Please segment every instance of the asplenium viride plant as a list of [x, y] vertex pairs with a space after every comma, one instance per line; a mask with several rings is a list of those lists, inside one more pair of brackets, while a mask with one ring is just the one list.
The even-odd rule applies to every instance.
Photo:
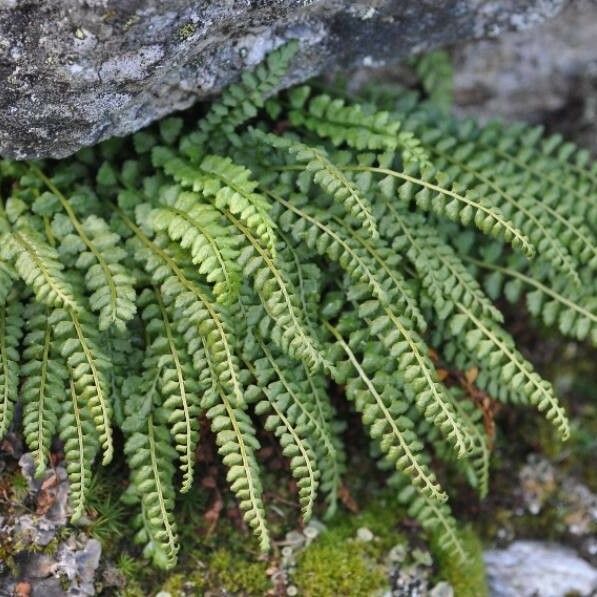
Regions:
[[260, 426], [276, 436], [296, 482], [302, 515], [308, 520], [319, 496], [333, 513], [345, 464], [340, 434], [341, 420], [330, 399], [329, 385], [336, 384], [358, 412], [383, 464], [392, 470], [398, 498], [454, 557], [465, 558], [443, 490], [430, 464], [432, 454], [455, 459], [482, 497], [488, 490], [489, 447], [481, 411], [459, 386], [441, 382], [437, 359], [456, 370], [475, 371], [474, 385], [501, 402], [533, 406], [550, 420], [563, 439], [569, 434], [568, 420], [551, 387], [516, 348], [493, 301], [502, 295], [514, 303], [524, 299], [533, 316], [571, 338], [597, 344], [596, 283], [597, 169], [587, 152], [531, 126], [480, 125], [451, 118], [446, 108], [449, 90], [429, 59], [418, 64], [427, 98], [407, 90], [365, 90], [359, 98], [342, 97], [302, 86], [274, 94], [297, 47], [291, 42], [269, 55], [266, 61], [227, 89], [197, 122], [173, 116], [127, 139], [114, 139], [58, 162], [0, 162], [0, 437], [9, 430], [17, 404], [22, 432], [40, 475], [46, 467], [54, 438], [62, 439], [74, 522], [84, 513], [94, 466], [124, 457], [131, 472], [125, 500], [138, 504], [137, 538], [158, 567], [173, 566], [179, 549], [174, 512], [175, 493], [188, 491], [194, 481], [200, 419], [208, 420], [237, 503], [265, 551], [269, 544], [255, 430]]

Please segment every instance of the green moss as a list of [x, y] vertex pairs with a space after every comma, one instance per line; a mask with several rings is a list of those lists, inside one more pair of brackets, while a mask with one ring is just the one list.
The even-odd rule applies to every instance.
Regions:
[[[291, 580], [298, 589], [300, 595], [321, 597], [342, 595], [348, 597], [374, 594], [388, 585], [388, 571], [384, 560], [389, 550], [398, 543], [406, 543], [406, 538], [398, 531], [398, 524], [403, 514], [390, 493], [369, 503], [366, 510], [359, 513], [344, 513], [335, 517], [330, 526], [317, 540], [298, 556], [296, 569]], [[373, 539], [369, 541], [361, 541], [355, 538], [359, 528], [365, 528], [373, 533]]]
[[266, 572], [267, 563], [263, 562], [246, 560], [238, 557], [236, 553], [224, 549], [220, 549], [213, 553], [208, 563], [207, 569], [209, 574], [209, 584], [233, 594], [246, 595], [263, 595], [272, 587]]
[[196, 30], [197, 27], [195, 23], [190, 22], [181, 26], [178, 32], [178, 37], [179, 35], [180, 40], [184, 41], [190, 37]]
[[456, 559], [434, 548], [434, 555], [439, 568], [438, 576], [452, 585], [456, 597], [488, 597], [488, 592], [483, 554], [483, 547], [479, 538], [471, 528], [465, 528], [460, 532], [461, 542], [470, 556], [465, 565], [461, 565]]
[[296, 571], [293, 577], [293, 582], [297, 586], [300, 595], [316, 597], [334, 597], [341, 595], [345, 597], [370, 595], [383, 588], [387, 581], [385, 572], [382, 566], [372, 560], [367, 548], [367, 544], [353, 540], [343, 541], [334, 533], [330, 533], [318, 542], [309, 547], [298, 559]]

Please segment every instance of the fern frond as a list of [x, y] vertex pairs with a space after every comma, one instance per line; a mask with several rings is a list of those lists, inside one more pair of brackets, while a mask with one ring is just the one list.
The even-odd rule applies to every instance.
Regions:
[[170, 439], [167, 429], [163, 426], [155, 423], [153, 416], [149, 416], [144, 427], [134, 433], [126, 440], [125, 449], [131, 471], [131, 480], [139, 494], [142, 508], [144, 527], [147, 534], [148, 543], [146, 547], [146, 554], [151, 556], [155, 564], [162, 568], [171, 568], [175, 564], [179, 546], [173, 514], [174, 506], [174, 489], [172, 481], [174, 470], [173, 462], [178, 455], [170, 445]]
[[250, 232], [232, 213], [228, 212], [226, 216], [235, 227], [243, 233], [249, 244], [241, 251], [239, 262], [246, 277], [252, 278], [254, 290], [259, 297], [269, 318], [272, 327], [271, 334], [272, 338], [282, 350], [298, 360], [303, 360], [310, 369], [329, 368], [315, 338], [311, 337], [303, 319], [297, 294], [284, 270], [279, 267], [283, 257], [283, 246], [276, 261], [263, 249]]
[[492, 298], [497, 298], [502, 292], [510, 302], [517, 302], [526, 288], [526, 303], [531, 314], [542, 319], [546, 326], [557, 325], [562, 334], [582, 340], [589, 339], [593, 345], [597, 345], [597, 296], [590, 287], [579, 289], [570, 286], [566, 279], [557, 279], [549, 285], [538, 275], [534, 276], [520, 268], [508, 267], [488, 261], [482, 261], [466, 256], [463, 260], [491, 273], [485, 277], [485, 285]]
[[458, 335], [465, 333], [465, 343], [467, 350], [491, 370], [497, 370], [503, 384], [507, 385], [511, 391], [521, 396], [524, 400], [537, 407], [555, 425], [564, 441], [569, 435], [569, 423], [563, 408], [559, 403], [550, 383], [542, 379], [516, 349], [512, 338], [492, 321], [486, 321], [474, 315], [460, 305], [460, 313], [454, 316], [450, 323], [451, 332]]
[[269, 548], [270, 543], [262, 500], [262, 488], [255, 452], [260, 448], [252, 422], [246, 412], [230, 403], [226, 396], [217, 392], [211, 391], [205, 393], [201, 405], [211, 423], [212, 430], [215, 435], [219, 453], [222, 457], [223, 462], [228, 468], [227, 480], [231, 489], [239, 501], [239, 506], [244, 514], [244, 519], [254, 531], [259, 541], [261, 549], [265, 551]]
[[339, 347], [347, 357], [353, 372], [348, 379], [338, 379], [339, 383], [346, 382], [347, 397], [354, 402], [357, 410], [361, 413], [364, 424], [369, 428], [371, 437], [378, 441], [381, 449], [396, 468], [409, 476], [413, 484], [422, 492], [436, 500], [445, 501], [447, 496], [441, 488], [435, 475], [421, 458], [423, 447], [413, 430], [413, 422], [405, 416], [408, 405], [400, 396], [400, 391], [391, 383], [391, 377], [384, 372], [382, 367], [371, 376], [366, 373], [363, 363], [367, 363], [367, 368], [371, 368], [372, 364], [383, 359], [379, 354], [365, 351], [362, 363], [358, 360], [350, 346], [337, 329], [326, 322], [326, 329], [331, 333]]
[[119, 246], [121, 239], [102, 218], [91, 214], [81, 222], [71, 204], [54, 183], [36, 167], [32, 170], [40, 177], [58, 200], [68, 217], [69, 221], [85, 248], [78, 255], [76, 266], [85, 272], [85, 283], [91, 294], [89, 301], [91, 310], [99, 313], [99, 330], [105, 330], [112, 325], [123, 332], [127, 323], [136, 313], [134, 281], [122, 264], [127, 253]]
[[44, 472], [48, 458], [52, 439], [56, 433], [58, 424], [68, 371], [56, 353], [53, 341], [53, 329], [49, 319], [49, 310], [42, 305], [32, 302], [25, 309], [26, 333], [23, 343], [23, 362], [20, 374], [25, 378], [21, 390], [23, 401], [23, 432], [25, 440], [32, 453], [36, 469], [35, 476], [39, 476]]
[[0, 250], [3, 258], [14, 262], [14, 266], [18, 274], [33, 291], [38, 301], [50, 307], [65, 307], [75, 310], [79, 310], [80, 306], [75, 296], [74, 290], [64, 275], [62, 264], [55, 249], [48, 244], [38, 232], [30, 228], [22, 227], [5, 238], [6, 242]]
[[23, 322], [22, 317], [22, 305], [15, 301], [10, 301], [6, 304], [0, 305], [0, 428], [0, 437], [4, 436], [7, 432], [11, 423], [18, 394], [20, 355], [18, 349], [22, 333]]
[[198, 440], [198, 414], [199, 406], [198, 383], [182, 337], [175, 333], [171, 320], [159, 290], [155, 288], [152, 290], [146, 289], [138, 301], [143, 308], [142, 316], [145, 323], [147, 332], [153, 340], [146, 350], [157, 360], [156, 366], [160, 371], [160, 392], [163, 397], [162, 407], [168, 416], [167, 420], [181, 463], [180, 468], [183, 473], [181, 492], [187, 492], [193, 483], [193, 466], [195, 459], [195, 450]]
[[238, 359], [234, 352], [234, 337], [223, 307], [210, 299], [208, 290], [203, 288], [199, 282], [193, 280], [192, 275], [188, 270], [182, 270], [159, 239], [151, 239], [120, 210], [120, 216], [134, 234], [137, 241], [135, 251], [137, 260], [143, 262], [155, 285], [159, 285], [162, 292], [168, 301], [173, 300], [173, 307], [180, 316], [176, 323], [179, 333], [185, 334], [190, 329], [196, 330], [206, 343], [206, 353], [209, 357], [210, 365], [223, 391], [234, 399], [236, 404], [244, 404], [244, 392], [239, 376]]
[[296, 127], [303, 127], [323, 138], [328, 138], [334, 146], [346, 145], [357, 150], [401, 151], [403, 164], [418, 163], [423, 166], [429, 166], [429, 159], [419, 140], [410, 132], [401, 130], [402, 126], [400, 121], [392, 117], [389, 112], [383, 111], [368, 113], [358, 104], [347, 105], [343, 99], [333, 98], [325, 94], [315, 96], [307, 102], [307, 94], [300, 88], [292, 93], [293, 104], [289, 114], [290, 121]]
[[307, 210], [304, 199], [296, 195], [292, 195], [293, 202], [287, 201], [277, 193], [269, 192], [271, 196], [286, 209], [279, 217], [280, 227], [291, 234], [297, 241], [305, 243], [308, 248], [338, 263], [354, 281], [366, 284], [369, 288], [371, 293], [382, 301], [387, 302], [388, 298], [385, 290], [375, 275], [370, 269], [359, 248], [353, 239], [345, 238], [329, 225], [329, 217], [320, 210], [315, 212]]
[[264, 133], [258, 130], [253, 130], [252, 134], [259, 142], [270, 144], [274, 147], [288, 151], [298, 162], [304, 165], [304, 172], [335, 201], [343, 206], [346, 211], [361, 223], [363, 227], [373, 239], [378, 236], [376, 223], [371, 212], [371, 206], [366, 198], [362, 196], [356, 186], [349, 178], [347, 174], [340, 169], [332, 162], [325, 149], [310, 146], [290, 138]]
[[59, 346], [60, 353], [69, 367], [77, 394], [89, 410], [94, 425], [97, 431], [103, 452], [103, 464], [109, 463], [113, 456], [113, 449], [111, 415], [112, 411], [106, 374], [106, 370], [111, 366], [101, 350], [97, 323], [91, 315], [82, 311], [78, 313], [72, 309], [54, 309], [49, 319]]
[[444, 319], [453, 312], [456, 304], [461, 303], [475, 313], [489, 317], [498, 322], [503, 322], [503, 316], [485, 295], [480, 286], [451, 247], [438, 238], [437, 231], [425, 224], [423, 218], [416, 214], [411, 213], [399, 205], [394, 206], [382, 198], [382, 208], [388, 212], [381, 220], [380, 229], [384, 237], [392, 241], [393, 249], [400, 251], [406, 249], [407, 256], [415, 268], [426, 291], [429, 295], [439, 318]]
[[233, 163], [231, 159], [215, 155], [207, 155], [198, 166], [194, 166], [178, 158], [171, 158], [168, 154], [162, 155], [154, 153], [154, 163], [163, 164], [165, 172], [182, 185], [202, 194], [206, 198], [210, 200], [220, 210], [227, 210], [238, 218], [274, 257], [276, 241], [275, 224], [269, 214], [270, 204], [264, 196], [256, 192], [257, 184], [252, 178], [252, 172], [244, 167]]
[[379, 339], [383, 346], [396, 361], [407, 397], [416, 404], [418, 408], [430, 422], [438, 427], [460, 456], [464, 456], [471, 449], [472, 441], [458, 417], [444, 387], [439, 382], [436, 371], [428, 355], [429, 351], [408, 320], [396, 315], [375, 300], [367, 298], [358, 304], [358, 316], [368, 324], [371, 334]]
[[448, 114], [453, 104], [453, 67], [449, 54], [441, 50], [436, 50], [417, 57], [412, 61], [413, 67], [421, 83], [430, 103], [444, 114]]
[[389, 168], [369, 166], [351, 166], [346, 169], [384, 175], [379, 184], [382, 191], [388, 198], [394, 198], [395, 194], [408, 205], [412, 202], [421, 210], [431, 212], [467, 226], [472, 223], [484, 234], [506, 241], [528, 257], [534, 257], [535, 248], [521, 230], [485, 199], [486, 192], [481, 186], [470, 191], [453, 182], [447, 173], [428, 168], [421, 170], [413, 166], [400, 173]]
[[255, 405], [255, 412], [259, 415], [268, 415], [264, 424], [265, 429], [271, 431], [278, 437], [283, 455], [289, 459], [290, 467], [293, 476], [296, 480], [303, 519], [306, 523], [311, 517], [317, 493], [320, 473], [317, 467], [315, 452], [306, 438], [310, 435], [304, 425], [295, 426], [284, 414], [285, 406], [285, 399], [283, 395], [273, 396], [268, 389], [263, 389], [266, 398]]
[[74, 379], [74, 372], [71, 368], [69, 373], [70, 377], [69, 384], [63, 403], [63, 413], [59, 423], [59, 431], [60, 437], [64, 443], [64, 455], [69, 483], [69, 499], [73, 509], [71, 519], [74, 523], [85, 514], [86, 499], [91, 483], [92, 477], [91, 468], [97, 452], [97, 434], [85, 399], [77, 389]]
[[166, 231], [172, 241], [179, 242], [182, 248], [189, 250], [194, 264], [198, 266], [198, 272], [206, 277], [208, 283], [213, 284], [213, 291], [218, 301], [227, 304], [237, 299], [240, 282], [240, 273], [237, 261], [238, 255], [239, 235], [229, 226], [223, 225], [221, 213], [209, 205], [201, 202], [197, 194], [186, 192], [178, 195], [175, 201], [166, 207], [155, 209], [151, 215], [152, 228], [157, 232]]
[[400, 479], [393, 482], [400, 490], [398, 494], [398, 503], [408, 506], [408, 513], [420, 523], [423, 529], [437, 537], [439, 546], [445, 553], [452, 554], [459, 562], [463, 563], [467, 561], [467, 555], [458, 535], [455, 521], [448, 505], [421, 494], [417, 495], [414, 487]]
[[223, 134], [232, 143], [238, 142], [234, 134], [235, 129], [245, 122], [255, 117], [259, 109], [263, 107], [266, 99], [276, 90], [288, 68], [290, 62], [296, 53], [299, 46], [297, 41], [293, 40], [286, 43], [268, 54], [264, 63], [260, 64], [254, 71], [242, 73], [241, 82], [232, 84], [224, 90], [219, 100], [215, 102], [199, 124], [199, 130], [195, 133], [188, 136], [182, 143], [182, 150], [188, 155], [196, 157], [207, 143], [222, 145], [218, 138]]

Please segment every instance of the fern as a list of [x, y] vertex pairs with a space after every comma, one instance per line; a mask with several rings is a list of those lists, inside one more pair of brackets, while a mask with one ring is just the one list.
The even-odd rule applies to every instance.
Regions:
[[22, 335], [22, 307], [17, 301], [13, 301], [0, 307], [0, 388], [0, 435], [4, 436], [8, 430], [14, 413], [14, 406], [17, 400], [19, 373], [19, 364], [20, 356], [18, 350], [19, 342]]
[[35, 302], [28, 304], [24, 314], [27, 332], [23, 341], [23, 363], [20, 374], [25, 378], [21, 390], [23, 402], [23, 432], [27, 445], [33, 454], [37, 476], [41, 475], [45, 469], [50, 451], [51, 442], [58, 429], [58, 419], [62, 410], [61, 404], [65, 381], [68, 375], [67, 369], [60, 361], [54, 342], [54, 331], [50, 322], [48, 308]]
[[64, 456], [66, 463], [66, 469], [70, 485], [70, 493], [69, 498], [73, 509], [71, 519], [74, 523], [85, 514], [86, 496], [91, 485], [92, 477], [91, 467], [97, 452], [97, 439], [90, 412], [84, 400], [78, 392], [71, 372], [68, 389], [63, 402], [63, 412], [59, 426], [61, 439], [64, 443]]
[[157, 380], [149, 372], [142, 378], [131, 378], [127, 384], [131, 397], [127, 405], [127, 417], [123, 424], [123, 429], [128, 435], [124, 450], [128, 457], [128, 461], [131, 472], [133, 495], [127, 497], [130, 502], [141, 501], [140, 531], [137, 535], [136, 540], [145, 544], [144, 555], [152, 558], [156, 565], [166, 568], [174, 564], [179, 547], [176, 529], [172, 514], [175, 493], [173, 484], [174, 468], [173, 462], [177, 454], [170, 444], [170, 436], [166, 427], [159, 423], [160, 415], [159, 409], [153, 414], [157, 403]]
[[123, 499], [137, 506], [136, 539], [157, 567], [173, 567], [180, 549], [174, 514], [176, 490], [188, 491], [194, 482], [201, 416], [208, 420], [234, 496], [263, 550], [270, 544], [258, 453], [261, 427], [275, 436], [295, 481], [300, 509], [306, 520], [317, 510], [320, 495], [334, 512], [346, 462], [340, 438], [343, 423], [330, 398], [333, 383], [360, 415], [382, 467], [391, 469], [399, 501], [455, 558], [466, 558], [434, 464], [449, 459], [482, 496], [487, 493], [490, 450], [479, 407], [440, 379], [436, 363], [446, 363], [456, 372], [477, 367], [475, 385], [502, 402], [535, 406], [565, 439], [570, 427], [552, 386], [533, 369], [503, 327], [504, 317], [494, 301], [526, 302], [531, 315], [569, 337], [597, 345], [597, 243], [596, 172], [587, 152], [533, 127], [461, 122], [448, 115], [450, 92], [446, 57], [425, 58], [415, 63], [427, 100], [405, 90], [373, 89], [356, 98], [314, 93], [306, 85], [274, 96], [298, 45], [289, 43], [270, 54], [265, 63], [227, 89], [196, 126], [174, 117], [134, 135], [131, 141], [108, 142], [57, 164], [0, 162], [3, 187], [9, 190], [0, 211], [0, 436], [9, 431], [16, 403], [22, 402], [22, 429], [39, 474], [44, 470], [56, 435], [63, 440], [73, 520], [85, 515], [96, 456], [109, 463], [123, 431], [130, 482]]

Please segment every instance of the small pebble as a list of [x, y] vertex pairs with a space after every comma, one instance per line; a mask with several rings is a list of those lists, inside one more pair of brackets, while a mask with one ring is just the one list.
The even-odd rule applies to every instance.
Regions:
[[390, 562], [399, 563], [403, 562], [406, 557], [406, 549], [405, 545], [401, 544], [397, 544], [393, 547], [392, 547], [388, 554], [388, 558]]
[[417, 548], [413, 550], [412, 555], [415, 562], [421, 565], [426, 566], [432, 566], [433, 562], [432, 558], [429, 552]]
[[449, 583], [445, 581], [441, 581], [436, 585], [432, 588], [429, 594], [429, 597], [454, 597], [454, 592], [453, 588]]
[[286, 546], [282, 548], [281, 552], [283, 557], [286, 559], [291, 557], [293, 553], [293, 551], [292, 547], [288, 546]]

